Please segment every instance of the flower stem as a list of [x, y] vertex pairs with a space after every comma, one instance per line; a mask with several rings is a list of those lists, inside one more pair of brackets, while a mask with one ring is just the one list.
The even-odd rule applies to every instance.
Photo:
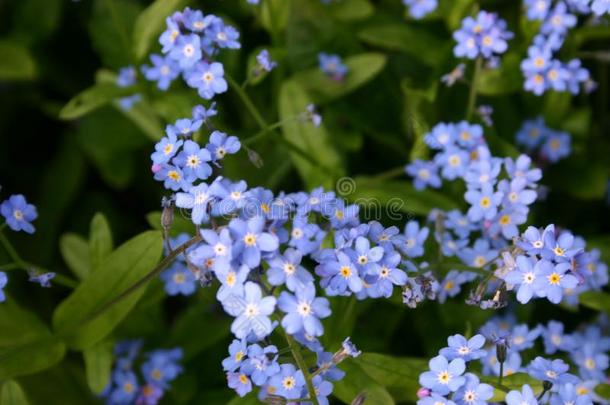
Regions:
[[[13, 269], [33, 270], [42, 273], [48, 273], [49, 271], [39, 266], [37, 266], [22, 259], [7, 237], [2, 233], [0, 228], [0, 242], [13, 261], [12, 265], [5, 266], [5, 269], [9, 271], [9, 267]], [[57, 273], [53, 279], [56, 284], [71, 288], [75, 288], [78, 284], [78, 282], [66, 276]]]
[[466, 117], [466, 121], [470, 121], [474, 112], [476, 104], [477, 95], [478, 77], [480, 73], [481, 68], [483, 59], [480, 57], [478, 57], [475, 62], [474, 70], [472, 80], [470, 86], [470, 90], [467, 107]]
[[265, 120], [252, 101], [241, 86], [229, 75], [225, 72], [225, 77], [230, 85], [236, 93], [252, 116], [257, 123], [261, 130], [265, 130], [268, 126]]
[[277, 129], [286, 123], [301, 118], [298, 116], [288, 119], [279, 121], [269, 125], [254, 135], [245, 139], [242, 143], [246, 145], [250, 145], [260, 140], [273, 133]]
[[504, 362], [500, 362], [500, 372], [498, 378], [498, 385], [500, 386], [502, 385], [502, 381], [504, 372]]
[[405, 169], [404, 164], [403, 166], [399, 166], [380, 173], [373, 176], [375, 180], [387, 180], [391, 179], [405, 175]]
[[297, 343], [291, 336], [282, 329], [283, 333], [291, 351], [294, 358], [298, 366], [302, 372], [305, 379], [310, 400], [314, 405], [319, 405], [315, 391], [315, 388], [313, 384], [312, 377], [303, 358]]

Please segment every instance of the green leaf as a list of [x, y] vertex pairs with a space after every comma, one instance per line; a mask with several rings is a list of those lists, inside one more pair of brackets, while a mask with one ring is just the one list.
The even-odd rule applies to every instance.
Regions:
[[65, 351], [65, 346], [60, 340], [53, 336], [46, 325], [33, 313], [19, 307], [10, 297], [0, 307], [0, 356], [0, 380], [33, 373], [46, 369], [57, 363], [63, 358]]
[[359, 204], [367, 209], [380, 209], [380, 207], [385, 207], [388, 215], [395, 215], [400, 212], [427, 215], [432, 208], [439, 208], [443, 210], [448, 210], [459, 208], [455, 201], [444, 195], [438, 192], [430, 190], [415, 190], [411, 182], [404, 180], [379, 181], [372, 177], [356, 177], [354, 191], [350, 194], [345, 196], [350, 202]]
[[133, 122], [147, 137], [156, 142], [162, 138], [164, 134], [163, 124], [155, 110], [146, 100], [143, 99], [139, 101], [129, 109], [121, 108], [117, 100], [114, 104], [115, 108]]
[[28, 49], [14, 41], [4, 40], [0, 42], [0, 81], [19, 80], [33, 80], [36, 76], [36, 64]]
[[82, 237], [76, 234], [70, 233], [66, 233], [60, 237], [60, 251], [64, 260], [70, 269], [81, 281], [88, 277], [91, 268], [89, 246], [88, 242]]
[[595, 161], [573, 158], [565, 161], [549, 170], [547, 177], [549, 186], [583, 200], [597, 200], [603, 198], [607, 191], [608, 180], [607, 173], [607, 167], [600, 161]]
[[94, 272], [113, 250], [113, 242], [111, 230], [107, 220], [103, 214], [98, 213], [92, 219], [90, 228], [89, 245], [91, 269]]
[[71, 99], [61, 110], [59, 114], [59, 118], [65, 120], [72, 120], [83, 116], [103, 106], [120, 97], [135, 93], [133, 88], [118, 88], [115, 84], [105, 83], [99, 83], [83, 91]]
[[366, 395], [365, 405], [393, 405], [395, 401], [387, 390], [384, 385], [376, 381], [365, 372], [359, 365], [359, 364], [351, 359], [344, 361], [341, 365], [341, 369], [347, 373], [344, 379], [334, 384], [333, 395], [345, 403], [350, 404], [356, 396], [362, 393]]
[[3, 383], [1, 387], [0, 398], [0, 405], [27, 405], [28, 401], [24, 392], [20, 385], [16, 381], [12, 380], [8, 380]]
[[57, 307], [53, 316], [53, 327], [61, 335], [66, 337], [70, 346], [75, 349], [85, 349], [104, 339], [133, 308], [143, 294], [146, 289], [140, 288], [116, 301], [119, 296], [130, 288], [152, 270], [159, 260], [162, 252], [162, 239], [160, 231], [149, 231], [141, 234], [131, 239], [122, 245], [103, 261], [97, 270]]
[[587, 291], [579, 295], [579, 301], [582, 306], [599, 311], [604, 312], [610, 316], [610, 294], [600, 291]]
[[106, 386], [110, 379], [113, 359], [113, 342], [109, 341], [103, 341], [83, 351], [83, 355], [85, 364], [87, 380], [89, 386], [92, 391], [97, 394], [100, 394]]
[[610, 384], [600, 384], [596, 386], [595, 391], [597, 394], [603, 398], [610, 398]]
[[426, 30], [416, 27], [404, 24], [382, 24], [367, 27], [358, 33], [358, 38], [368, 44], [389, 50], [406, 52], [415, 59], [431, 66], [438, 66], [443, 60], [449, 48], [447, 43], [442, 39], [430, 33]]
[[306, 90], [312, 98], [315, 103], [323, 103], [343, 96], [355, 90], [374, 78], [385, 66], [387, 59], [385, 55], [377, 53], [366, 53], [348, 57], [344, 61], [348, 69], [348, 73], [342, 81], [333, 80], [317, 68], [308, 70], [295, 75], [294, 80]]
[[521, 391], [522, 385], [528, 384], [534, 392], [542, 392], [542, 381], [537, 380], [525, 373], [514, 373], [502, 378], [502, 387], [505, 389], [497, 389], [497, 377], [479, 376], [481, 382], [487, 383], [494, 386], [494, 395], [490, 402], [502, 402], [506, 396], [506, 391], [515, 390]]
[[323, 6], [328, 8], [328, 12], [336, 18], [340, 20], [350, 21], [359, 20], [369, 17], [374, 13], [374, 7], [369, 0], [344, 0], [337, 2], [333, 2], [328, 5]]
[[455, 31], [460, 25], [462, 20], [466, 15], [473, 4], [475, 0], [453, 0], [455, 1], [445, 3], [445, 5], [451, 7], [446, 14], [446, 22], [448, 27], [450, 31]]
[[15, 3], [16, 7], [14, 21], [14, 26], [15, 36], [29, 44], [41, 41], [47, 38], [58, 27], [62, 13], [62, 7], [64, 3], [62, 0], [22, 0]]
[[187, 4], [187, 0], [157, 0], [140, 13], [135, 22], [133, 33], [133, 52], [137, 60], [142, 60], [149, 52], [152, 46], [156, 43], [159, 36], [165, 27], [165, 21], [174, 11], [182, 8]]
[[333, 177], [343, 172], [340, 156], [332, 146], [327, 133], [323, 125], [316, 128], [312, 123], [294, 119], [304, 113], [311, 102], [303, 88], [296, 82], [289, 80], [282, 85], [279, 98], [279, 105], [280, 119], [284, 122], [282, 126], [284, 138], [303, 150], [313, 160], [320, 164], [314, 164], [293, 151], [290, 155], [303, 181], [309, 189], [322, 185], [326, 187], [333, 187]]
[[523, 79], [519, 67], [521, 55], [514, 53], [508, 53], [503, 59], [501, 66], [495, 69], [483, 69], [480, 73], [477, 80], [477, 92], [484, 96], [501, 96], [519, 91], [522, 87]]
[[292, 2], [283, 0], [264, 0], [261, 5], [260, 9], [261, 23], [264, 28], [273, 35], [282, 31], [286, 28], [290, 15], [290, 8]]
[[360, 366], [362, 370], [378, 383], [391, 390], [395, 397], [396, 401], [417, 401], [416, 393], [419, 387], [419, 375], [428, 369], [428, 360], [413, 358], [403, 358], [380, 354], [372, 353], [364, 353], [353, 361]]

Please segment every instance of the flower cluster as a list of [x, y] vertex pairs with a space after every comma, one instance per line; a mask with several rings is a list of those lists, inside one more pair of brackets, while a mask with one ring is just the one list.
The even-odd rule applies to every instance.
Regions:
[[561, 91], [568, 91], [574, 94], [579, 94], [582, 84], [588, 92], [595, 88], [595, 84], [591, 81], [589, 71], [583, 67], [580, 59], [573, 59], [565, 63], [553, 57], [563, 46], [569, 30], [577, 25], [577, 14], [587, 15], [593, 12], [599, 15], [603, 12], [601, 8], [597, 3], [608, 3], [604, 0], [593, 2], [593, 8], [589, 7], [589, 1], [571, 0], [561, 0], [554, 3], [550, 0], [526, 0], [527, 18], [531, 20], [541, 21], [540, 31], [535, 37], [528, 51], [528, 57], [521, 62], [521, 69], [525, 78], [524, 89], [537, 95], [541, 95], [548, 90]]
[[571, 135], [565, 132], [554, 130], [546, 126], [543, 118], [539, 117], [532, 120], [526, 120], [523, 124], [521, 128], [517, 133], [516, 138], [517, 143], [525, 148], [528, 153], [532, 154], [537, 152], [541, 160], [554, 163], [568, 156], [571, 152]]
[[338, 81], [342, 81], [348, 72], [348, 68], [343, 62], [340, 56], [338, 55], [321, 52], [318, 57], [319, 66], [322, 72], [334, 80]]
[[[531, 385], [526, 384], [520, 389], [506, 393], [505, 402], [510, 405], [547, 403], [556, 404], [576, 403], [584, 405], [604, 401], [594, 391], [596, 386], [605, 382], [609, 358], [607, 353], [610, 349], [610, 338], [603, 336], [602, 327], [608, 327], [605, 319], [606, 326], [589, 325], [582, 330], [570, 334], [564, 333], [564, 324], [551, 320], [547, 326], [538, 325], [530, 330], [526, 324], [516, 325], [514, 317], [509, 315], [505, 318], [494, 318], [481, 328], [480, 333], [467, 340], [463, 335], [455, 335], [448, 338], [448, 346], [440, 350], [438, 356], [429, 361], [430, 370], [421, 374], [419, 381], [423, 388], [418, 391], [418, 405], [446, 404], [469, 405], [476, 404], [483, 405], [488, 403], [495, 393], [492, 386], [482, 382], [474, 366], [472, 372], [465, 372], [476, 359], [482, 364], [482, 374], [486, 376], [501, 375], [505, 378], [517, 373], [527, 374]], [[554, 354], [559, 351], [565, 352], [578, 370], [578, 375], [569, 374], [570, 365], [559, 359], [549, 359], [537, 356], [528, 365], [523, 365], [522, 353], [533, 347], [539, 338], [543, 341], [546, 355]], [[534, 395], [532, 386], [542, 385], [541, 392]]]
[[403, 4], [407, 7], [410, 16], [415, 19], [421, 19], [430, 13], [434, 12], [438, 6], [438, 0], [402, 0]]
[[[182, 368], [179, 363], [183, 356], [181, 348], [166, 350], [156, 350], [145, 353], [141, 353], [142, 341], [125, 341], [117, 344], [114, 351], [116, 358], [115, 364], [111, 376], [111, 380], [104, 389], [101, 395], [109, 405], [134, 403], [146, 405], [156, 405], [161, 399], [165, 391], [170, 387], [170, 383], [182, 373]], [[141, 371], [138, 376], [137, 370]]]
[[483, 58], [496, 65], [496, 56], [502, 54], [508, 49], [507, 41], [513, 37], [513, 34], [507, 30], [507, 24], [503, 19], [499, 18], [497, 14], [484, 11], [480, 11], [476, 17], [466, 17], [462, 22], [461, 28], [454, 32], [453, 36], [457, 43], [453, 50], [456, 57], [464, 57], [470, 59]]

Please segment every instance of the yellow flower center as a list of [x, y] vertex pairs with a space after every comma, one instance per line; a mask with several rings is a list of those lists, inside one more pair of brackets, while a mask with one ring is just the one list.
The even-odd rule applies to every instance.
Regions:
[[345, 278], [351, 277], [350, 276], [352, 272], [350, 267], [348, 266], [342, 266], [340, 269], [340, 274]]
[[243, 239], [245, 244], [248, 246], [254, 246], [256, 243], [256, 235], [252, 234], [253, 233], [249, 233], [245, 235]]
[[486, 197], [483, 197], [480, 201], [480, 206], [483, 208], [487, 208], [491, 205], [491, 201], [490, 198]]

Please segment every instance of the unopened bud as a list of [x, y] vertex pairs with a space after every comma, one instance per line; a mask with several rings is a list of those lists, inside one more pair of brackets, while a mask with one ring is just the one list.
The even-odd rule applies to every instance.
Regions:
[[164, 196], [162, 200], [162, 205], [163, 209], [161, 217], [161, 225], [163, 229], [167, 232], [170, 230], [174, 220], [174, 202], [172, 197], [168, 198]]
[[283, 397], [277, 395], [269, 394], [263, 399], [264, 403], [272, 405], [283, 405], [287, 403], [287, 400]]
[[430, 396], [431, 392], [430, 390], [424, 387], [422, 387], [418, 389], [417, 393], [417, 397], [421, 399], [422, 398], [424, 398]]
[[545, 380], [544, 382], [543, 380], [543, 388], [544, 392], [548, 392], [553, 387], [553, 383], [550, 381]]
[[507, 348], [506, 339], [502, 338], [496, 340], [496, 356], [499, 363], [503, 363], [506, 361], [507, 353]]
[[262, 168], [264, 164], [264, 162], [260, 155], [255, 151], [252, 149], [248, 148], [247, 151], [248, 158], [253, 165], [258, 169]]

